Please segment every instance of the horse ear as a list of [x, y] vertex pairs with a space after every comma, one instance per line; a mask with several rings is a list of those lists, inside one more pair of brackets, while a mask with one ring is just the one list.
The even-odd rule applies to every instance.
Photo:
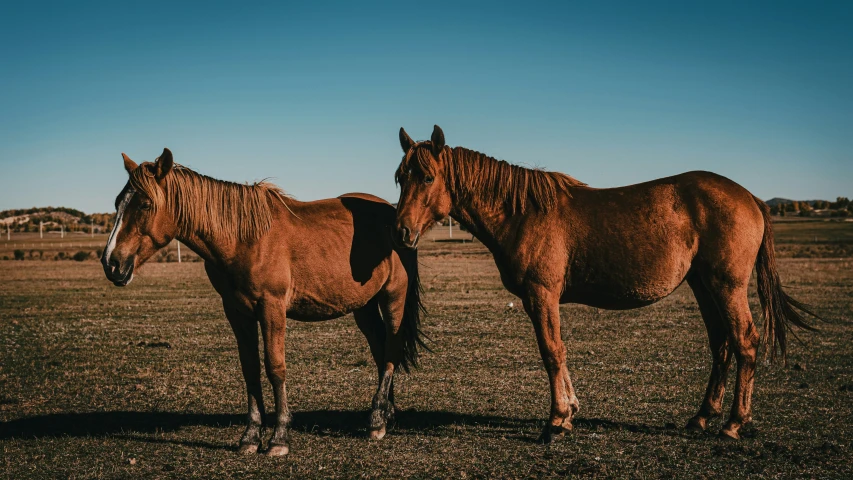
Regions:
[[406, 132], [403, 127], [401, 127], [399, 133], [400, 144], [402, 149], [404, 153], [408, 153], [408, 152], [415, 144], [415, 143]]
[[131, 174], [138, 166], [135, 162], [124, 153], [121, 153], [124, 163], [124, 167], [128, 174]]
[[442, 130], [438, 125], [434, 125], [434, 130], [431, 136], [432, 151], [435, 156], [438, 156], [443, 149], [445, 145], [445, 138]]
[[172, 152], [168, 148], [164, 148], [163, 152], [157, 160], [155, 165], [156, 171], [155, 176], [158, 181], [163, 179], [171, 170], [174, 164]]

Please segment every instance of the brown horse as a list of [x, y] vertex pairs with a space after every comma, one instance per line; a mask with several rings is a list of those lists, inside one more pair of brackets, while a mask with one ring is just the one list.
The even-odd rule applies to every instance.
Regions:
[[281, 455], [288, 453], [287, 427], [291, 417], [286, 402], [284, 349], [286, 318], [307, 321], [329, 320], [353, 312], [357, 325], [366, 337], [379, 374], [379, 386], [373, 399], [369, 425], [372, 439], [382, 438], [394, 413], [393, 376], [398, 366], [406, 370], [417, 363], [418, 347], [422, 345], [419, 329], [420, 291], [416, 253], [395, 248], [392, 236], [395, 214], [394, 208], [381, 199], [365, 194], [349, 194], [333, 199], [310, 202], [297, 202], [269, 183], [243, 185], [215, 180], [173, 163], [172, 153], [166, 148], [156, 162], [139, 165], [123, 154], [124, 164], [130, 178], [116, 200], [117, 218], [101, 261], [108, 279], [120, 287], [129, 284], [136, 269], [156, 252], [177, 238], [204, 259], [208, 278], [221, 297], [225, 313], [237, 339], [240, 360], [248, 395], [248, 425], [240, 441], [240, 452], [256, 453], [261, 442], [264, 413], [259, 363], [258, 324], [264, 341], [264, 362], [275, 398], [275, 427], [266, 454]]
[[450, 215], [473, 233], [493, 254], [504, 286], [521, 300], [532, 321], [541, 355], [550, 380], [552, 403], [550, 417], [540, 438], [546, 443], [572, 428], [571, 421], [579, 407], [565, 361], [566, 353], [560, 332], [559, 304], [578, 303], [606, 309], [629, 309], [649, 305], [671, 294], [685, 279], [693, 291], [708, 331], [713, 365], [705, 397], [697, 414], [688, 423], [689, 429], [706, 430], [709, 420], [721, 413], [726, 377], [732, 355], [737, 361], [737, 377], [731, 415], [721, 434], [737, 440], [741, 427], [751, 421], [751, 395], [760, 336], [752, 320], [747, 295], [751, 271], [757, 269], [758, 292], [764, 315], [765, 343], [773, 339], [769, 350], [775, 355], [777, 345], [784, 357], [786, 349], [786, 322], [804, 328], [811, 328], [794, 308], [812, 314], [783, 292], [775, 263], [771, 225], [767, 205], [731, 180], [709, 172], [692, 172], [635, 185], [609, 189], [594, 189], [564, 174], [525, 169], [465, 148], [446, 146], [443, 131], [436, 125], [430, 141], [414, 142], [401, 127], [400, 141], [404, 155], [395, 177], [401, 188], [396, 220], [402, 243], [415, 249], [421, 234], [438, 220]]

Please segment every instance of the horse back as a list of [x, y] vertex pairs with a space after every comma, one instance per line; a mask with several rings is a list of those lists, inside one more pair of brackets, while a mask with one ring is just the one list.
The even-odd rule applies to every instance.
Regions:
[[[707, 172], [690, 172], [683, 174], [619, 188], [600, 189], [575, 187], [563, 199], [557, 211], [543, 214], [531, 221], [526, 235], [542, 237], [528, 242], [527, 251], [536, 252], [540, 259], [532, 272], [525, 272], [525, 278], [541, 278], [553, 282], [560, 275], [563, 291], [561, 301], [583, 303], [604, 308], [633, 308], [653, 303], [670, 294], [682, 282], [697, 260], [707, 263], [720, 256], [734, 258], [752, 268], [763, 233], [763, 218], [752, 196], [745, 188], [722, 176]], [[538, 262], [530, 257], [531, 267]]]

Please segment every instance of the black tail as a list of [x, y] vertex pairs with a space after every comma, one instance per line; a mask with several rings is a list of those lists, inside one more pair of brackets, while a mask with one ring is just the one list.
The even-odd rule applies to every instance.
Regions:
[[786, 356], [787, 350], [786, 334], [790, 324], [804, 329], [813, 331], [817, 329], [806, 322], [802, 313], [808, 314], [820, 320], [820, 317], [811, 311], [810, 307], [790, 297], [783, 291], [776, 264], [774, 246], [774, 241], [769, 208], [761, 199], [754, 198], [762, 212], [764, 220], [764, 234], [763, 239], [756, 262], [756, 269], [759, 300], [763, 310], [764, 322], [764, 329], [765, 355], [770, 351], [771, 359], [775, 360], [777, 347], [783, 360]]
[[421, 300], [422, 287], [419, 280], [417, 251], [400, 248], [397, 252], [408, 275], [408, 284], [404, 310], [401, 326], [403, 341], [403, 358], [400, 364], [404, 371], [409, 372], [411, 367], [418, 367], [418, 361], [419, 347], [431, 351], [424, 341], [425, 337], [420, 328], [420, 318], [426, 311]]

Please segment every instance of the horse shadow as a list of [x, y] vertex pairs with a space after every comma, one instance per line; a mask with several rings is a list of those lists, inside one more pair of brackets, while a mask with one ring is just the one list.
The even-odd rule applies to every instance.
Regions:
[[[243, 427], [245, 415], [165, 412], [127, 411], [98, 411], [100, 412], [59, 413], [35, 416], [0, 422], [0, 440], [69, 437], [103, 437], [116, 436], [154, 443], [172, 443], [218, 449], [234, 449], [231, 445], [192, 441], [182, 441], [151, 434], [175, 432], [183, 428], [199, 426], [216, 428]], [[470, 430], [465, 433], [481, 436], [513, 438], [528, 443], [534, 442], [543, 424], [541, 420], [442, 411], [398, 411], [392, 435], [446, 436], [448, 428], [464, 428]], [[294, 431], [321, 436], [336, 437], [365, 437], [368, 412], [348, 410], [315, 410], [294, 412], [291, 427]], [[625, 423], [600, 419], [575, 418], [574, 422], [575, 432], [621, 430], [651, 435], [684, 435], [671, 424], [664, 426]], [[240, 430], [235, 430], [235, 442]]]

